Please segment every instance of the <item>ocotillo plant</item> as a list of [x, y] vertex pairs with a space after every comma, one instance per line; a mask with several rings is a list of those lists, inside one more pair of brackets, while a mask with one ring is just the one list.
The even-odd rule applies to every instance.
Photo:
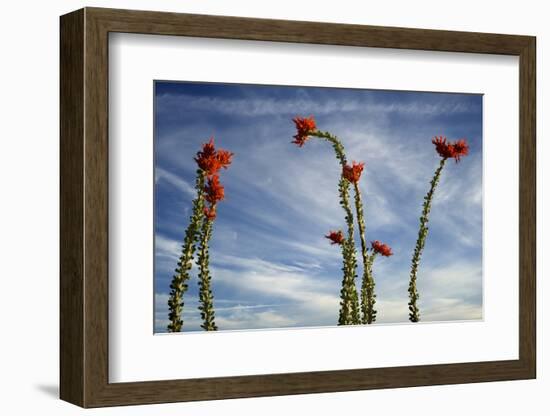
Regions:
[[363, 272], [361, 290], [361, 324], [370, 324], [376, 321], [377, 312], [374, 306], [376, 302], [375, 287], [375, 280], [373, 274], [372, 268], [376, 255], [390, 256], [393, 254], [390, 247], [377, 241], [373, 241], [370, 254], [366, 244], [366, 227], [364, 213], [364, 207], [359, 186], [359, 182], [364, 168], [364, 163], [357, 163], [353, 160], [352, 165], [345, 165], [343, 169], [343, 176], [354, 186], [356, 215], [360, 238], [363, 267]]
[[372, 275], [372, 267], [366, 243], [365, 229], [366, 229], [363, 204], [359, 187], [359, 181], [364, 167], [364, 163], [357, 163], [353, 160], [352, 165], [345, 164], [343, 168], [342, 175], [349, 183], [353, 184], [355, 194], [354, 198], [356, 211], [356, 215], [360, 238], [363, 267], [363, 271], [361, 293], [361, 323], [365, 324], [374, 322], [376, 318], [376, 311], [374, 308], [375, 301], [374, 286], [374, 279]]
[[189, 273], [192, 267], [192, 260], [204, 215], [204, 205], [205, 180], [214, 176], [222, 168], [227, 168], [231, 162], [232, 153], [221, 149], [215, 150], [213, 138], [208, 143], [203, 144], [202, 148], [194, 159], [197, 164], [196, 179], [195, 187], [197, 194], [192, 204], [192, 212], [188, 226], [186, 230], [181, 254], [170, 285], [170, 292], [168, 302], [169, 311], [168, 316], [170, 322], [167, 327], [169, 332], [181, 332], [183, 325], [183, 319], [182, 315], [184, 304], [183, 297], [188, 288]]
[[430, 183], [430, 188], [424, 199], [418, 235], [412, 259], [409, 287], [408, 289], [409, 295], [409, 320], [412, 322], [420, 322], [420, 312], [417, 303], [419, 296], [417, 288], [417, 274], [420, 260], [428, 233], [428, 221], [435, 190], [438, 184], [447, 159], [452, 158], [458, 163], [462, 157], [468, 155], [469, 149], [467, 142], [463, 138], [454, 142], [447, 142], [447, 138], [440, 136], [432, 139], [436, 151], [441, 158], [440, 162]]
[[[349, 199], [349, 193], [350, 183], [342, 174], [341, 176], [338, 187], [340, 199], [340, 204], [344, 210], [345, 214], [345, 221], [347, 225], [347, 238], [342, 242], [343, 266], [343, 275], [339, 316], [338, 324], [343, 325], [360, 324], [360, 316], [359, 303], [355, 281], [357, 264], [355, 243], [354, 238], [354, 219]], [[293, 119], [297, 132], [292, 142], [301, 148], [310, 137], [314, 137], [322, 139], [329, 142], [332, 146], [339, 163], [343, 169], [347, 162], [344, 147], [339, 139], [330, 133], [318, 130], [314, 118], [310, 116], [309, 118], [297, 117]]]

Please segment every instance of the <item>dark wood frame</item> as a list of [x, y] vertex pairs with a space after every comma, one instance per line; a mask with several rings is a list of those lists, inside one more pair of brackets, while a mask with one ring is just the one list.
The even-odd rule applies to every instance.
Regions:
[[[62, 399], [83, 407], [93, 407], [200, 400], [343, 391], [369, 389], [526, 379], [536, 378], [536, 257], [536, 144], [535, 140], [536, 116], [536, 41], [534, 37], [509, 35], [397, 28], [139, 11], [87, 8], [62, 16], [60, 20], [61, 38], [60, 50], [61, 80], [60, 103], [61, 162], [60, 323], [60, 395]], [[340, 45], [510, 55], [519, 56], [520, 74], [520, 143], [519, 298], [519, 359], [515, 360], [281, 374], [126, 383], [109, 383], [108, 373], [108, 37], [109, 32], [117, 32]]]

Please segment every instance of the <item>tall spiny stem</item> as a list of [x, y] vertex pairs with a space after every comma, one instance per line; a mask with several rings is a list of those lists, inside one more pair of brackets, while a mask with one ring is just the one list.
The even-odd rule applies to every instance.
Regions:
[[[360, 324], [360, 313], [359, 300], [355, 280], [357, 276], [356, 272], [357, 266], [356, 252], [354, 236], [354, 218], [350, 202], [349, 189], [350, 191], [350, 182], [341, 176], [338, 187], [340, 198], [340, 204], [344, 210], [347, 227], [347, 237], [345, 241], [342, 245], [343, 261], [343, 276], [341, 292], [341, 298], [338, 325], [345, 325]], [[342, 168], [346, 165], [347, 161], [344, 147], [338, 138], [330, 133], [317, 130], [310, 133], [311, 136], [323, 139], [331, 143], [338, 161]]]
[[422, 214], [420, 218], [420, 223], [418, 236], [412, 259], [409, 288], [408, 287], [409, 297], [409, 320], [412, 322], [420, 322], [420, 312], [417, 303], [419, 296], [416, 283], [417, 283], [417, 273], [420, 260], [425, 244], [426, 238], [428, 234], [428, 227], [429, 215], [435, 190], [439, 182], [442, 170], [443, 170], [447, 158], [442, 158], [438, 167], [435, 172], [430, 184], [430, 188], [427, 194], [424, 198]]
[[198, 251], [197, 261], [199, 269], [199, 309], [204, 323], [200, 327], [207, 331], [215, 331], [218, 329], [215, 323], [215, 315], [213, 301], [213, 296], [211, 288], [211, 275], [209, 269], [209, 241], [212, 235], [213, 219], [210, 219], [206, 216], [204, 216], [201, 229], [201, 233]]
[[366, 244], [366, 238], [365, 236], [366, 230], [363, 205], [360, 191], [358, 183], [354, 183], [355, 199], [355, 205], [360, 238], [363, 264], [363, 271], [361, 291], [361, 323], [366, 324], [370, 324], [376, 320], [376, 311], [374, 308], [374, 304], [376, 303], [374, 290], [375, 284], [372, 272], [372, 264], [374, 259], [375, 253], [369, 256]]
[[189, 272], [192, 266], [193, 256], [198, 233], [203, 216], [204, 202], [203, 192], [205, 178], [203, 170], [197, 170], [196, 186], [197, 195], [193, 202], [192, 214], [190, 218], [190, 222], [185, 233], [184, 242], [182, 246], [182, 251], [170, 287], [170, 291], [168, 303], [169, 311], [169, 323], [167, 328], [169, 332], [181, 332], [183, 325], [183, 318], [182, 314], [184, 303], [183, 297], [188, 288]]
[[372, 267], [377, 254], [373, 252], [368, 258], [365, 268], [363, 282], [362, 280], [361, 295], [362, 323], [365, 324], [370, 324], [376, 321], [376, 316], [377, 312], [374, 308], [376, 301], [376, 297], [374, 290], [375, 285], [374, 280]]

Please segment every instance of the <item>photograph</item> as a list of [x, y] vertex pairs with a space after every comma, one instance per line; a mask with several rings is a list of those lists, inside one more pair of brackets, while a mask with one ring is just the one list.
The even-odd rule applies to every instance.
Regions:
[[478, 321], [483, 319], [483, 94], [447, 92], [381, 90], [316, 86], [262, 85], [154, 80], [154, 333], [239, 330]]

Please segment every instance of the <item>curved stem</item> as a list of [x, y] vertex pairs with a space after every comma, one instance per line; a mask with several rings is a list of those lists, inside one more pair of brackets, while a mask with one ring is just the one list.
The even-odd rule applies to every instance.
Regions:
[[[359, 300], [355, 280], [357, 276], [356, 271], [357, 267], [356, 252], [354, 236], [354, 219], [349, 196], [350, 183], [341, 175], [338, 188], [340, 197], [340, 204], [344, 210], [347, 229], [347, 237], [345, 241], [342, 245], [343, 263], [343, 276], [341, 292], [341, 298], [338, 325], [345, 325], [360, 324], [360, 315]], [[326, 140], [332, 145], [337, 159], [342, 168], [346, 165], [347, 161], [344, 147], [337, 137], [327, 132], [315, 131], [310, 136]]]
[[420, 225], [417, 240], [412, 259], [409, 288], [408, 287], [409, 297], [409, 320], [412, 322], [420, 322], [420, 312], [417, 303], [419, 296], [416, 283], [417, 281], [417, 273], [421, 256], [425, 245], [426, 238], [428, 234], [428, 228], [427, 224], [429, 220], [429, 214], [431, 210], [431, 205], [436, 187], [438, 185], [443, 168], [447, 159], [446, 158], [442, 158], [438, 167], [435, 172], [430, 184], [430, 188], [424, 199], [422, 214], [420, 218]]
[[211, 288], [211, 275], [209, 269], [209, 242], [212, 233], [213, 221], [204, 216], [201, 230], [200, 243], [198, 251], [197, 261], [199, 269], [198, 280], [199, 278], [199, 309], [201, 312], [201, 317], [203, 320], [202, 328], [207, 331], [215, 331], [218, 329], [215, 323], [215, 314], [213, 302], [213, 296]]
[[168, 332], [181, 332], [183, 325], [183, 318], [182, 314], [184, 305], [183, 297], [188, 288], [187, 282], [190, 277], [189, 272], [192, 266], [193, 255], [198, 232], [203, 215], [204, 201], [204, 174], [202, 170], [198, 170], [195, 187], [197, 191], [197, 196], [193, 202], [192, 214], [190, 218], [190, 222], [185, 233], [184, 241], [178, 263], [170, 285], [170, 292], [168, 302], [169, 311], [168, 316], [170, 322], [167, 327]]

